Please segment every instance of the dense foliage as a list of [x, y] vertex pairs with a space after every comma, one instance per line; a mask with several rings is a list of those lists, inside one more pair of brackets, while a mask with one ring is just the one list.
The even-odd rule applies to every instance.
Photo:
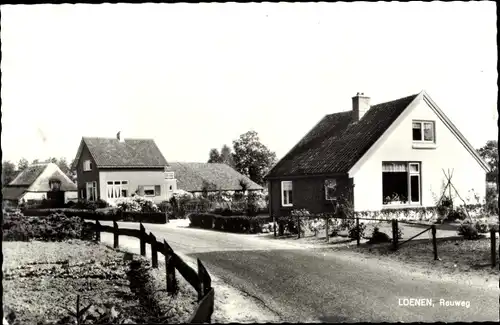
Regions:
[[70, 239], [92, 239], [92, 232], [89, 225], [88, 227], [80, 217], [68, 217], [60, 213], [53, 213], [47, 216], [41, 216], [33, 217], [25, 216], [20, 213], [5, 213], [3, 225], [3, 241], [28, 241], [32, 240], [51, 241], [60, 241]]
[[224, 216], [207, 213], [190, 213], [188, 217], [190, 221], [190, 226], [198, 228], [222, 230], [225, 231], [239, 233], [259, 233], [263, 231], [266, 223], [270, 222], [270, 217], [262, 217], [256, 216], [252, 217], [248, 216]]

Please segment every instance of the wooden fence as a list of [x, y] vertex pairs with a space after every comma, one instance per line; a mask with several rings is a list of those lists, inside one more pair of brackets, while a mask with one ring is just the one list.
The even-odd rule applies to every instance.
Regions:
[[[356, 233], [357, 235], [355, 239], [358, 247], [360, 244], [361, 237], [360, 230], [360, 220], [381, 221], [391, 222], [392, 228], [392, 238], [391, 242], [392, 246], [392, 250], [397, 251], [400, 247], [426, 232], [431, 230], [432, 238], [433, 254], [434, 260], [439, 260], [438, 254], [437, 239], [436, 235], [437, 231], [436, 225], [431, 225], [406, 221], [399, 221], [396, 219], [386, 219], [364, 218], [361, 217], [351, 218], [320, 217], [326, 219], [330, 218], [340, 220], [355, 220]], [[399, 244], [398, 228], [399, 230], [399, 222], [425, 226], [425, 229], [419, 233]], [[492, 229], [490, 230], [491, 250], [491, 266], [495, 269], [497, 256], [496, 245], [496, 230]], [[296, 216], [297, 220], [297, 237], [300, 239], [301, 228], [300, 221], [301, 216]], [[325, 220], [326, 241], [329, 242], [329, 234], [328, 221]], [[273, 218], [274, 237], [277, 237], [276, 221], [276, 217]], [[281, 222], [279, 232], [280, 236], [283, 232], [282, 228], [283, 224]], [[498, 250], [500, 255], [500, 242], [499, 244]]]
[[101, 225], [98, 220], [94, 223], [86, 222], [91, 224], [96, 234], [95, 240], [100, 242], [100, 232], [112, 233], [114, 238], [113, 243], [113, 248], [118, 248], [119, 244], [119, 236], [128, 236], [140, 239], [140, 255], [146, 256], [146, 244], [151, 245], [151, 259], [153, 268], [158, 268], [158, 253], [162, 253], [165, 259], [167, 287], [167, 292], [172, 293], [177, 291], [175, 275], [176, 269], [197, 292], [198, 305], [188, 321], [188, 323], [210, 323], [214, 305], [214, 289], [211, 285], [211, 278], [201, 261], [197, 258], [198, 268], [198, 273], [194, 270], [179, 257], [168, 244], [165, 240], [161, 242], [157, 240], [153, 233], [147, 234], [144, 226], [140, 222], [140, 229], [119, 228], [115, 220], [112, 226]]

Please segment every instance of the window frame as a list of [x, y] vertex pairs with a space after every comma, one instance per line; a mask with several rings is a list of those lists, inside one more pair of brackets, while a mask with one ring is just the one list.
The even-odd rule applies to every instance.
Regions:
[[[96, 201], [98, 200], [97, 195], [97, 182], [95, 181], [91, 181], [93, 182], [86, 182], [86, 197], [87, 201]], [[90, 197], [93, 196], [93, 199]]]
[[[422, 144], [435, 144], [436, 142], [436, 125], [435, 121], [429, 120], [412, 120], [412, 139], [413, 143]], [[413, 137], [413, 130], [414, 130], [413, 126], [416, 122], [420, 124], [420, 128], [421, 138], [420, 140], [415, 140]], [[431, 124], [432, 126], [432, 140], [425, 140], [425, 134], [424, 132], [425, 128], [425, 124]]]
[[[124, 198], [129, 197], [130, 192], [128, 186], [128, 181], [124, 180], [107, 180], [106, 185], [106, 198], [114, 200], [112, 199]], [[126, 192], [127, 195], [123, 196], [123, 191], [127, 191]], [[110, 197], [110, 189], [112, 194]]]
[[[289, 180], [291, 181], [281, 181], [281, 203], [282, 207], [292, 207], [293, 205], [293, 181]], [[288, 194], [286, 198], [287, 198], [287, 203], [285, 203], [285, 192], [284, 185], [286, 184], [290, 184], [290, 188], [292, 189], [287, 189], [286, 191]]]
[[85, 172], [92, 171], [92, 161], [89, 159], [85, 160], [84, 159], [83, 166], [83, 171]]
[[[421, 170], [422, 162], [414, 161], [398, 161], [398, 163], [405, 163], [407, 168], [406, 173], [407, 191], [406, 196], [407, 200], [406, 203], [400, 203], [398, 204], [390, 203], [384, 204], [384, 196], [382, 195], [382, 207], [401, 206], [422, 206], [422, 183], [421, 179], [422, 177]], [[418, 195], [419, 201], [412, 201], [411, 176], [418, 176]], [[417, 166], [417, 171], [412, 171], [411, 168], [412, 164]], [[396, 161], [382, 161], [382, 167], [386, 163], [393, 163]], [[385, 185], [382, 181], [382, 187]], [[383, 168], [382, 169], [382, 173], [384, 173]]]
[[[144, 198], [145, 197], [154, 197], [156, 196], [155, 187], [154, 185], [143, 185]], [[152, 190], [153, 192], [153, 194], [151, 195], [146, 194], [147, 189], [148, 190]]]
[[328, 194], [329, 194], [328, 191], [329, 187], [328, 186], [332, 184], [327, 184], [327, 183], [332, 181], [335, 183], [333, 189], [334, 192], [336, 192], [337, 186], [337, 179], [333, 178], [328, 178], [324, 180], [324, 184], [325, 200], [329, 201], [333, 201], [337, 200], [337, 196], [329, 197]]
[[166, 171], [165, 173], [164, 171], [165, 177], [165, 179], [175, 179], [175, 172], [171, 171]]

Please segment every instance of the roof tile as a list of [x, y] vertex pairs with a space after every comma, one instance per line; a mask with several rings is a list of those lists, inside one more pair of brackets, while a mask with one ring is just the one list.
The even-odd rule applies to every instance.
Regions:
[[125, 139], [123, 143], [114, 138], [98, 138], [84, 137], [83, 140], [87, 146], [98, 167], [119, 168], [117, 167], [128, 168], [134, 167], [137, 168], [148, 168], [163, 167], [167, 166], [167, 162], [153, 139]]
[[278, 164], [273, 167], [266, 177], [272, 177], [311, 174], [346, 173], [359, 160], [415, 98], [419, 94], [372, 106], [358, 122], [352, 122], [352, 111], [348, 111], [331, 114], [326, 116], [307, 134], [299, 142]]
[[262, 190], [262, 187], [237, 171], [230, 166], [222, 163], [197, 163], [171, 162], [169, 165], [169, 170], [174, 171], [177, 180], [178, 188], [191, 192], [202, 191], [204, 181], [215, 186], [217, 190], [231, 190], [229, 191], [241, 190], [240, 180], [245, 180], [249, 186], [249, 190]]

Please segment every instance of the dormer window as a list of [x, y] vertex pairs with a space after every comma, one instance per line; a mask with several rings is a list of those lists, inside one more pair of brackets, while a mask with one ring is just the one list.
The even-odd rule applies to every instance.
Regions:
[[51, 191], [59, 191], [61, 187], [61, 181], [57, 179], [53, 179], [49, 180], [49, 187]]
[[414, 142], [427, 143], [435, 143], [435, 123], [432, 121], [413, 121], [412, 126], [412, 136]]
[[91, 171], [92, 169], [92, 162], [89, 160], [85, 160], [83, 164], [83, 170], [86, 171]]

